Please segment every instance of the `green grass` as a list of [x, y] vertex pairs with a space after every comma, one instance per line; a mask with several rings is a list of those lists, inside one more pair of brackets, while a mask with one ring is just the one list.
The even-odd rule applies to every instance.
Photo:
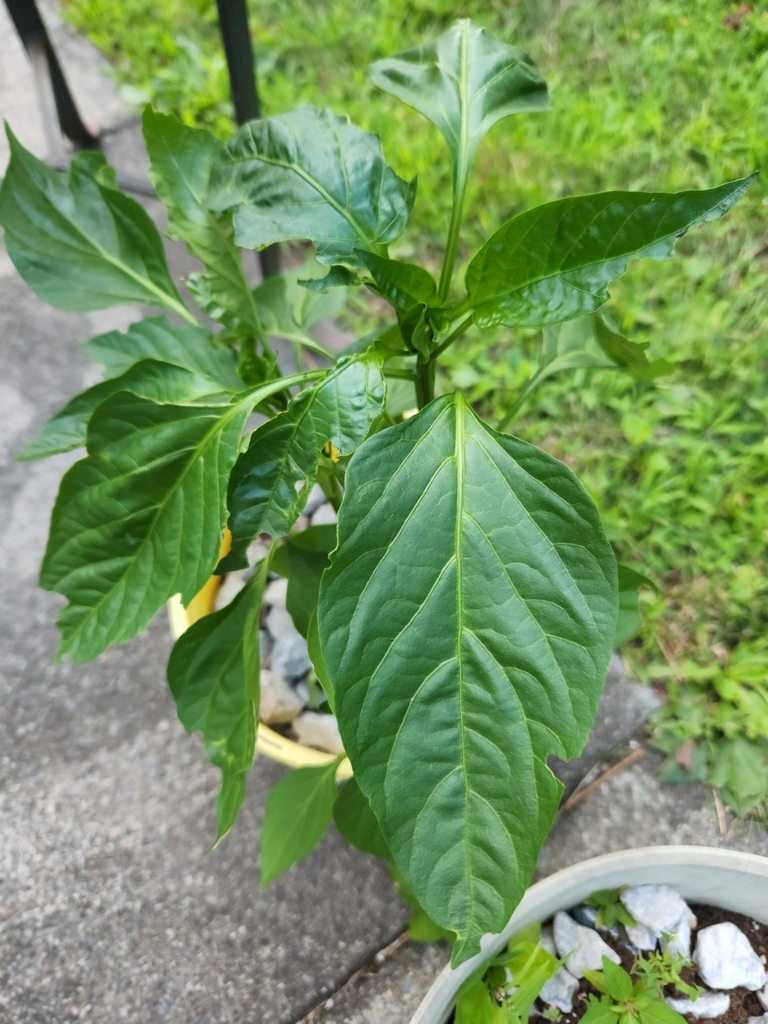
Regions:
[[[429, 123], [366, 83], [367, 63], [434, 34], [456, 17], [469, 15], [530, 52], [552, 84], [553, 112], [501, 121], [481, 147], [469, 198], [462, 254], [465, 261], [499, 222], [530, 206], [568, 194], [611, 188], [675, 190], [711, 186], [765, 167], [768, 159], [768, 2], [758, 2], [737, 29], [723, 22], [737, 7], [717, 0], [544, 0], [451, 4], [439, 0], [266, 0], [250, 3], [264, 113], [278, 113], [305, 101], [330, 107], [380, 134], [389, 160], [403, 176], [420, 176], [415, 218], [395, 254], [438, 264], [447, 219], [448, 169], [443, 142]], [[614, 373], [577, 371], [552, 380], [515, 423], [515, 432], [561, 457], [577, 472], [597, 502], [618, 555], [658, 581], [663, 596], [646, 595], [647, 625], [628, 653], [637, 671], [650, 678], [691, 676], [697, 666], [740, 665], [731, 653], [740, 643], [753, 652], [750, 685], [768, 697], [768, 653], [757, 643], [768, 631], [768, 281], [768, 210], [762, 181], [727, 218], [695, 230], [679, 243], [677, 261], [635, 264], [613, 288], [613, 316], [633, 340], [650, 342], [650, 355], [674, 361], [677, 371], [652, 389]], [[224, 135], [231, 130], [226, 73], [218, 42], [214, 5], [206, 0], [63, 0], [68, 17], [111, 56], [120, 81], [163, 108]], [[501, 330], [493, 335], [471, 333], [446, 357], [442, 383], [465, 387], [490, 420], [502, 421], [518, 390], [535, 370], [540, 335]], [[360, 297], [353, 304], [349, 322], [365, 328], [381, 311]], [[700, 688], [686, 705], [685, 693], [675, 696], [676, 722], [696, 718]]]

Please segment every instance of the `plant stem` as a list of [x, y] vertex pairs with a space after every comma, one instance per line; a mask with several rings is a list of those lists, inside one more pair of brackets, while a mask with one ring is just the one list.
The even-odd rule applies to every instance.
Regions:
[[457, 167], [455, 176], [453, 202], [446, 249], [440, 278], [438, 298], [441, 303], [447, 299], [449, 292], [456, 258], [462, 218], [468, 167]]
[[385, 367], [383, 370], [384, 376], [397, 379], [402, 379], [407, 381], [416, 382], [418, 376], [411, 370], [400, 368], [389, 368]]
[[425, 363], [420, 363], [417, 365], [416, 394], [418, 409], [422, 408], [434, 399], [435, 367], [434, 357]]
[[443, 352], [458, 338], [466, 332], [473, 323], [473, 313], [461, 323], [433, 353], [433, 358], [437, 358]]

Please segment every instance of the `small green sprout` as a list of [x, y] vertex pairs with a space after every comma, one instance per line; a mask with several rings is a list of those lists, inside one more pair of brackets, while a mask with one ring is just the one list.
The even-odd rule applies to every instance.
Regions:
[[595, 891], [584, 901], [586, 905], [597, 908], [596, 924], [597, 928], [611, 928], [617, 922], [630, 927], [635, 927], [637, 923], [632, 915], [620, 901], [620, 896], [625, 887], [614, 889], [608, 889]]
[[602, 971], [586, 970], [583, 975], [601, 994], [599, 998], [593, 995], [589, 997], [588, 1008], [580, 1024], [684, 1024], [684, 1018], [666, 1004], [661, 990], [664, 983], [655, 965], [649, 961], [637, 961], [633, 969], [637, 969], [639, 962], [651, 963], [650, 967], [640, 972], [640, 977], [634, 980], [628, 972], [604, 956]]

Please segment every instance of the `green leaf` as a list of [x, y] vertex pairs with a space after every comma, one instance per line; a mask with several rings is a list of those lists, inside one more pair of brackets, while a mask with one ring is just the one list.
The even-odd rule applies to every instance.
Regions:
[[50, 534], [41, 572], [41, 586], [62, 593], [69, 601], [57, 620], [63, 635], [60, 655], [68, 654], [78, 663], [94, 658], [111, 643], [123, 643], [145, 627], [156, 611], [177, 591], [186, 605], [202, 587], [215, 567], [226, 515], [225, 497], [228, 478], [238, 453], [242, 428], [253, 407], [272, 393], [317, 375], [300, 374], [242, 393], [228, 405], [161, 405], [125, 392], [113, 395], [100, 405], [89, 422], [87, 441], [88, 457], [75, 464], [63, 478], [52, 517]]
[[170, 656], [167, 673], [168, 682], [176, 703], [179, 718], [189, 735], [199, 729], [202, 733], [207, 756], [222, 772], [222, 788], [217, 801], [217, 843], [234, 823], [245, 793], [245, 776], [254, 761], [259, 694], [260, 662], [258, 640], [258, 621], [266, 575], [266, 560], [233, 601], [222, 610], [205, 616], [192, 625], [177, 641]]
[[342, 758], [338, 758], [326, 765], [295, 769], [273, 787], [267, 800], [262, 831], [261, 856], [261, 882], [265, 885], [311, 852], [320, 840], [331, 822], [333, 806], [337, 796], [336, 773]]
[[332, 355], [308, 333], [311, 327], [320, 320], [336, 316], [346, 302], [346, 290], [340, 287], [326, 293], [312, 291], [300, 285], [297, 279], [298, 274], [306, 271], [306, 267], [291, 274], [274, 275], [264, 280], [260, 286], [254, 290], [253, 295], [266, 336], [283, 338], [300, 344], [326, 355]]
[[619, 564], [618, 569], [619, 607], [614, 644], [616, 648], [620, 647], [635, 635], [641, 627], [643, 620], [639, 605], [638, 591], [640, 586], [648, 586], [658, 593], [658, 587], [649, 579], [632, 568]]
[[692, 226], [722, 216], [746, 193], [755, 175], [711, 189], [676, 193], [609, 192], [561, 199], [516, 216], [494, 233], [472, 260], [466, 272], [467, 302], [475, 311], [475, 323], [485, 328], [500, 324], [539, 328], [593, 312], [609, 299], [607, 284], [624, 273], [630, 258], [664, 259], [673, 255], [674, 242]]
[[617, 1019], [610, 1001], [597, 1000], [590, 1004], [586, 1012], [580, 1020], [586, 1024], [617, 1024]]
[[229, 528], [232, 534], [232, 549], [221, 564], [221, 572], [247, 566], [246, 549], [261, 532], [277, 538], [288, 533], [304, 506], [315, 478], [318, 455], [324, 444], [330, 441], [345, 455], [364, 440], [375, 418], [380, 414], [385, 394], [381, 369], [377, 361], [362, 357], [343, 361], [329, 373], [319, 385], [298, 395], [285, 410], [253, 432], [249, 448], [237, 460], [229, 485], [228, 506], [230, 511]]
[[482, 978], [473, 978], [461, 987], [457, 996], [455, 1024], [507, 1024], [506, 1015], [501, 1007], [495, 1001]]
[[131, 325], [125, 333], [116, 330], [94, 337], [83, 346], [92, 361], [105, 365], [105, 378], [120, 376], [140, 360], [153, 359], [181, 366], [202, 376], [217, 380], [224, 390], [241, 390], [243, 385], [237, 373], [235, 359], [231, 351], [214, 347], [211, 333], [197, 326], [170, 326], [164, 317], [145, 319]]
[[333, 808], [333, 819], [339, 831], [351, 844], [364, 853], [370, 854], [388, 861], [391, 856], [382, 832], [368, 800], [360, 789], [353, 776], [344, 784]]
[[[44, 426], [36, 436], [16, 457], [21, 461], [37, 459], [85, 445], [88, 422], [96, 408], [110, 396], [119, 392], [127, 392], [160, 403], [189, 403], [205, 398], [211, 399], [221, 391], [221, 383], [175, 365], [154, 360], [143, 360], [135, 364], [120, 377], [111, 378], [90, 388], [72, 400]], [[231, 394], [221, 394], [221, 401], [228, 402]]]
[[720, 788], [723, 799], [739, 816], [743, 816], [765, 799], [768, 792], [768, 769], [762, 744], [749, 740], [741, 735], [731, 739], [722, 740], [718, 747], [716, 757], [710, 775], [710, 783]]
[[599, 313], [593, 317], [595, 338], [603, 351], [615, 364], [637, 379], [649, 383], [658, 377], [674, 372], [675, 365], [663, 359], [649, 361], [646, 354], [648, 343], [634, 343], [615, 331]]
[[608, 995], [608, 990], [604, 975], [601, 971], [590, 969], [585, 969], [582, 974], [598, 992]]
[[663, 998], [660, 997], [651, 1004], [640, 1011], [639, 1016], [640, 1024], [682, 1024], [686, 1020], [679, 1013], [666, 1004]]
[[546, 756], [576, 757], [587, 738], [611, 653], [616, 617], [616, 563], [591, 500], [567, 467], [526, 443], [498, 433], [480, 422], [459, 393], [438, 399], [408, 421], [373, 435], [350, 461], [339, 519], [339, 545], [321, 582], [318, 618], [324, 657], [334, 684], [338, 722], [361, 789], [368, 796], [394, 857], [421, 904], [436, 922], [458, 934], [453, 963], [460, 963], [478, 950], [481, 934], [500, 931], [525, 890], [563, 789], [546, 766]]
[[333, 265], [325, 277], [298, 280], [298, 284], [311, 291], [324, 293], [336, 288], [348, 286], [357, 285], [361, 283], [355, 274], [342, 265]]
[[527, 1020], [530, 1009], [547, 981], [554, 975], [561, 963], [537, 941], [521, 944], [511, 950], [512, 954], [505, 963], [513, 975], [515, 988], [508, 999], [517, 1017]]
[[307, 636], [308, 654], [319, 683], [325, 694], [331, 712], [335, 714], [335, 700], [333, 688], [322, 653], [319, 637], [317, 621], [317, 611], [316, 607], [311, 616]]
[[608, 993], [614, 1000], [621, 1002], [627, 1001], [633, 993], [633, 982], [628, 972], [604, 955], [602, 959], [603, 969], [603, 975]]
[[212, 171], [222, 155], [224, 144], [208, 131], [181, 124], [173, 114], [156, 113], [149, 105], [143, 111], [142, 129], [150, 161], [150, 177], [168, 213], [168, 236], [185, 242], [191, 254], [205, 263], [206, 313], [216, 304], [223, 310], [216, 318], [232, 328], [244, 323], [261, 337], [262, 331], [251, 290], [245, 278], [230, 216], [209, 210], [208, 196]]
[[16, 269], [39, 298], [58, 309], [73, 311], [97, 310], [124, 303], [145, 303], [162, 306], [189, 321], [195, 322], [182, 303], [169, 274], [160, 236], [149, 216], [138, 203], [105, 184], [106, 165], [103, 157], [83, 153], [74, 159], [69, 172], [54, 171], [25, 150], [6, 125], [12, 157], [0, 189], [0, 224], [5, 230], [5, 244]]
[[550, 107], [547, 85], [530, 57], [521, 50], [498, 41], [486, 30], [465, 19], [455, 22], [441, 37], [393, 57], [378, 61], [371, 66], [370, 77], [374, 84], [418, 110], [436, 125], [447, 141], [455, 171], [461, 165], [469, 164], [480, 140], [497, 121], [511, 114], [546, 110]]
[[297, 533], [287, 540], [285, 546], [287, 554], [289, 571], [286, 601], [286, 607], [299, 633], [307, 639], [311, 617], [317, 605], [321, 575], [329, 563], [329, 554], [336, 546], [336, 525], [319, 525]]
[[406, 312], [419, 303], [426, 305], [437, 305], [437, 286], [429, 273], [418, 265], [384, 258], [372, 253], [360, 251], [358, 255], [369, 271], [380, 294], [400, 313]]
[[276, 242], [304, 239], [314, 242], [320, 263], [361, 266], [354, 250], [362, 248], [386, 255], [386, 245], [399, 237], [405, 228], [415, 196], [416, 182], [404, 182], [386, 165], [378, 137], [351, 124], [348, 119], [314, 107], [303, 107], [289, 113], [248, 123], [229, 142], [213, 178], [216, 209], [233, 208], [236, 239], [239, 245], [257, 249]]

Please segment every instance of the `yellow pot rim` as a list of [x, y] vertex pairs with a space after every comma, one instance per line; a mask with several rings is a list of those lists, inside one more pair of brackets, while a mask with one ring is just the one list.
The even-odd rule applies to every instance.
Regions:
[[[329, 764], [336, 759], [335, 755], [305, 746], [278, 733], [259, 721], [257, 731], [256, 748], [259, 753], [292, 768], [313, 767]], [[167, 602], [170, 630], [174, 640], [178, 639], [193, 623], [214, 610], [216, 595], [221, 585], [221, 577], [213, 576], [186, 608], [182, 604], [180, 595], [175, 595]], [[336, 777], [339, 782], [348, 779], [353, 775], [351, 763], [347, 757], [340, 764]]]

